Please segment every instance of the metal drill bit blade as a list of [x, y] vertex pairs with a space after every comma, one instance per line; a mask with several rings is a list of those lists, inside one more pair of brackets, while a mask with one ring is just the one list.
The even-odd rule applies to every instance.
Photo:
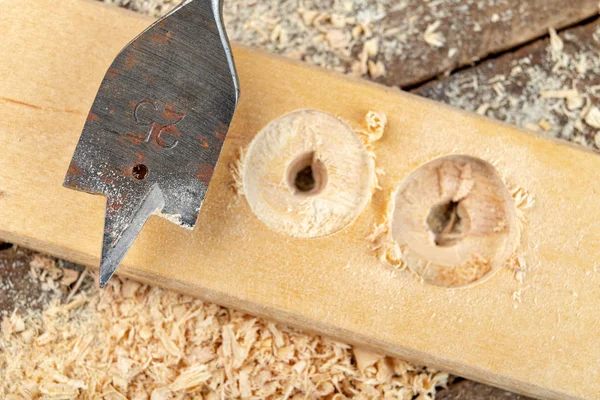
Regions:
[[[141, 199], [135, 199], [140, 201], [130, 201], [126, 204], [120, 204], [118, 199], [107, 198], [107, 204], [105, 218], [105, 226], [103, 238], [103, 243], [100, 267], [100, 287], [103, 288], [112, 276], [147, 220], [154, 213], [163, 209], [165, 202], [162, 193], [157, 185], [153, 185], [148, 193]], [[115, 208], [115, 203], [120, 205]]]
[[155, 213], [190, 230], [195, 224], [237, 103], [239, 89], [232, 57], [222, 21], [220, 0], [186, 0], [178, 7], [134, 39], [115, 59], [102, 82], [88, 117], [64, 181], [64, 186], [107, 197], [107, 204], [101, 264], [101, 285], [105, 285], [116, 269], [149, 216]]

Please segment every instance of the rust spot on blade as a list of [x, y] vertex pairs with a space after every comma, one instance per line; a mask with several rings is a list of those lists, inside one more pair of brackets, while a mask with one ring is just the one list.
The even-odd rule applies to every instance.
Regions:
[[132, 133], [134, 132], [121, 136], [120, 135], [120, 139], [126, 141], [135, 145], [140, 145], [143, 143], [144, 139], [144, 135], [141, 133]]
[[198, 139], [200, 143], [200, 146], [204, 148], [208, 148], [209, 146], [209, 145], [208, 141], [206, 137], [201, 135], [202, 136], [198, 136]]
[[186, 113], [178, 113], [174, 111], [174, 107], [170, 105], [166, 105], [164, 110], [161, 114], [163, 118], [170, 120], [178, 121], [182, 119], [186, 116]]
[[107, 176], [103, 176], [103, 181], [109, 185], [114, 185], [115, 181], [113, 178]]
[[220, 127], [220, 131], [216, 132], [215, 131], [215, 135], [219, 141], [223, 142], [224, 141], [229, 127], [221, 122], [219, 122]]
[[87, 120], [86, 118], [86, 123], [91, 123], [91, 122], [99, 120], [99, 118], [95, 113], [91, 112], [88, 115]]
[[150, 77], [147, 78], [148, 83], [152, 84], [154, 83], [154, 79]]
[[135, 66], [137, 65], [141, 65], [141, 62], [138, 61], [135, 53], [131, 51], [127, 53], [127, 54], [125, 62], [125, 70], [129, 70]]
[[202, 164], [201, 164], [199, 168], [199, 173], [195, 175], [200, 181], [204, 183], [206, 187], [208, 187], [215, 169], [209, 164], [204, 163]]
[[169, 31], [168, 31], [164, 34], [152, 34], [150, 37], [150, 41], [160, 44], [167, 44], [169, 41], [172, 35], [173, 34]]
[[112, 79], [118, 76], [119, 75], [123, 75], [124, 73], [125, 72], [121, 69], [112, 67], [107, 71], [107, 77]]
[[68, 169], [68, 175], [74, 176], [83, 174], [81, 170], [75, 161], [72, 161]]

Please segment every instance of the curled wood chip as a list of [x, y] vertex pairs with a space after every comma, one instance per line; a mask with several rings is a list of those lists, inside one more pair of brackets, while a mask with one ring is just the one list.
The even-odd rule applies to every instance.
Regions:
[[438, 20], [428, 26], [424, 34], [424, 39], [430, 46], [435, 47], [442, 48], [445, 44], [445, 38], [442, 33], [437, 31], [441, 24], [441, 21]]
[[365, 42], [364, 47], [364, 48], [367, 53], [368, 57], [373, 57], [377, 55], [379, 51], [379, 39], [377, 38], [373, 38]]
[[574, 110], [578, 110], [584, 107], [586, 100], [584, 96], [578, 95], [580, 96], [575, 96], [569, 97], [566, 99], [567, 109], [572, 111]]
[[588, 112], [584, 119], [586, 123], [587, 124], [592, 127], [598, 129], [600, 129], [600, 110], [597, 106], [592, 106]]
[[374, 79], [384, 76], [385, 76], [386, 70], [384, 63], [381, 61], [374, 62], [370, 60], [369, 60], [367, 64], [369, 75]]
[[555, 90], [543, 91], [539, 94], [541, 98], [557, 99], [564, 99], [568, 110], [576, 110], [580, 109], [585, 105], [586, 101], [586, 97], [578, 92], [576, 89], [568, 89], [566, 90]]
[[63, 271], [63, 275], [60, 281], [61, 284], [65, 286], [69, 286], [77, 281], [79, 277], [80, 273], [80, 272], [75, 270], [69, 269], [64, 269]]
[[562, 40], [558, 34], [557, 33], [555, 29], [551, 28], [549, 30], [550, 37], [551, 53], [553, 60], [558, 61], [561, 55], [564, 48], [564, 44]]
[[548, 121], [544, 120], [540, 120], [538, 123], [538, 124], [544, 131], [548, 131], [550, 130], [552, 126], [551, 125]]
[[369, 142], [373, 142], [379, 140], [383, 135], [385, 127], [387, 123], [387, 118], [385, 114], [380, 112], [372, 111], [368, 111], [365, 117], [366, 127], [367, 125], [367, 131], [369, 138]]
[[354, 349], [354, 354], [357, 365], [359, 371], [364, 374], [366, 369], [367, 368], [373, 365], [384, 357], [380, 354], [360, 348], [356, 347]]
[[326, 39], [332, 49], [338, 49], [347, 47], [349, 44], [349, 37], [345, 31], [338, 29], [327, 30]]
[[318, 14], [318, 12], [314, 10], [301, 10], [300, 13], [303, 23], [307, 26], [311, 26], [316, 18]]
[[488, 103], [483, 103], [476, 109], [476, 113], [480, 115], [486, 115], [486, 114], [490, 107], [490, 104]]

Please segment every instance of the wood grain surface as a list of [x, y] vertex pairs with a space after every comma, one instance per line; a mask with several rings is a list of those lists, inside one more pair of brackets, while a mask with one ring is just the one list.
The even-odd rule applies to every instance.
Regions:
[[[600, 157], [403, 93], [333, 75], [239, 47], [235, 51], [243, 94], [196, 229], [190, 233], [156, 217], [151, 219], [124, 262], [123, 274], [198, 296], [211, 301], [369, 347], [523, 393], [546, 398], [586, 398], [600, 396], [597, 365], [600, 354], [594, 333], [600, 328], [599, 287], [594, 263], [600, 257], [599, 234], [592, 221], [600, 221], [600, 212], [592, 200], [600, 190], [595, 172], [600, 168]], [[294, 239], [270, 232], [252, 213], [243, 198], [236, 198], [231, 188], [230, 166], [240, 148], [248, 145], [255, 133], [272, 119], [297, 108], [315, 108], [331, 112], [358, 126], [369, 108], [386, 113], [390, 125], [383, 140], [375, 146], [378, 166], [387, 171], [380, 184], [389, 191], [420, 164], [442, 155], [464, 153], [494, 161], [507, 182], [524, 188], [536, 199], [536, 207], [529, 212], [519, 251], [528, 270], [522, 302], [515, 302], [512, 294], [520, 288], [509, 270], [503, 270], [483, 284], [464, 290], [447, 290], [419, 283], [409, 272], [398, 272], [378, 262], [365, 239], [384, 213], [384, 193], [376, 192], [372, 202], [352, 226], [330, 237], [307, 240]], [[118, 50], [149, 23], [149, 19], [93, 3], [45, 0], [36, 2], [18, 1], [0, 4], [0, 24], [9, 27], [0, 50], [14, 55], [0, 62], [1, 85], [0, 140], [4, 155], [0, 160], [0, 237], [91, 266], [98, 263], [104, 208], [103, 198], [61, 188], [61, 182], [101, 78]]]

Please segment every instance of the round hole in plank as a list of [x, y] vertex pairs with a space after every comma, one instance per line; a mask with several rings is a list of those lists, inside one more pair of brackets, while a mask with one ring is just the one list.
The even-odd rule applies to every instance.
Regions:
[[410, 269], [428, 283], [448, 288], [467, 286], [485, 280], [498, 271], [514, 251], [517, 243], [516, 209], [510, 192], [491, 164], [478, 158], [465, 155], [453, 155], [436, 159], [417, 168], [399, 186], [396, 193], [392, 223], [392, 234], [394, 239], [403, 250], [403, 260]]
[[298, 195], [312, 196], [321, 193], [327, 184], [327, 170], [325, 164], [317, 157], [315, 152], [307, 152], [299, 156], [289, 164], [287, 176], [288, 186]]
[[370, 199], [375, 181], [374, 162], [357, 135], [347, 124], [330, 114], [316, 110], [297, 110], [273, 120], [258, 133], [251, 143], [244, 159], [242, 169], [242, 184], [245, 196], [253, 212], [270, 230], [296, 237], [309, 238], [330, 235], [350, 225], [359, 215]]

